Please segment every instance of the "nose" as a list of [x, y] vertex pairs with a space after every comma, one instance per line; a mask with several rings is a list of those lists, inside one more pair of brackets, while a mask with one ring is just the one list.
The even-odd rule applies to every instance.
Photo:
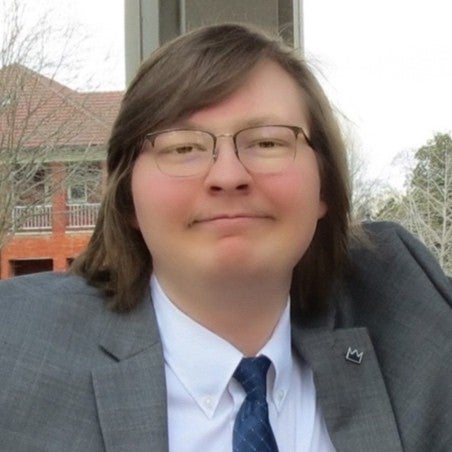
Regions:
[[224, 135], [217, 138], [216, 149], [216, 159], [210, 168], [205, 180], [208, 189], [213, 192], [246, 192], [250, 189], [252, 178], [250, 174], [240, 161], [236, 153], [233, 142], [230, 136]]

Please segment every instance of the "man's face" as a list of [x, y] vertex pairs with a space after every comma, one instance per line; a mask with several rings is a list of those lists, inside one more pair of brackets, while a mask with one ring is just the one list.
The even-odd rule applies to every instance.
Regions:
[[[326, 212], [326, 206], [320, 196], [320, 177], [315, 153], [303, 140], [299, 140], [295, 159], [282, 172], [267, 174], [254, 174], [247, 171], [235, 154], [231, 137], [221, 137], [217, 139], [218, 158], [205, 175], [187, 177], [174, 177], [163, 174], [156, 165], [152, 152], [141, 152], [135, 163], [132, 176], [132, 191], [137, 224], [152, 255], [154, 271], [160, 279], [177, 282], [177, 277], [193, 277], [193, 282], [202, 277], [229, 278], [242, 275], [263, 277], [267, 274], [278, 274], [289, 279], [293, 268], [305, 252], [311, 241], [318, 221]], [[302, 126], [309, 136], [308, 121], [303, 102], [303, 95], [294, 80], [277, 64], [267, 59], [257, 64], [243, 85], [224, 101], [196, 112], [174, 127], [189, 127], [210, 132], [216, 135], [232, 134], [252, 123], [265, 125], [276, 124]]]

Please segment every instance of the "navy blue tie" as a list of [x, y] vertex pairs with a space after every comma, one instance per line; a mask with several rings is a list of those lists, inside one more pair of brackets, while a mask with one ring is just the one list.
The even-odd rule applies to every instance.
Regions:
[[264, 356], [254, 358], [243, 358], [241, 361], [234, 374], [234, 378], [239, 382], [246, 392], [246, 397], [237, 415], [234, 426], [233, 433], [233, 452], [278, 452], [278, 448], [270, 425], [268, 413], [268, 405], [266, 399], [266, 377], [268, 369], [270, 365], [270, 360]]

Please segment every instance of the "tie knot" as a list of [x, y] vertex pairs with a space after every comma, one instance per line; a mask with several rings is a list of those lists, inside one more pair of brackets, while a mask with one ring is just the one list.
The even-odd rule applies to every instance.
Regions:
[[234, 373], [234, 377], [241, 385], [245, 391], [248, 399], [253, 399], [255, 400], [264, 398], [265, 401], [266, 395], [266, 377], [270, 364], [270, 359], [264, 356], [248, 358], [242, 359]]

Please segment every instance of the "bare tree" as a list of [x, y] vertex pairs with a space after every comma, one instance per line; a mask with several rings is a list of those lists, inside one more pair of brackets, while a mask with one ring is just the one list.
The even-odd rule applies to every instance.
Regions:
[[367, 162], [358, 141], [355, 137], [351, 124], [347, 119], [342, 119], [348, 151], [348, 167], [350, 176], [352, 197], [352, 215], [355, 220], [360, 221], [373, 218], [377, 204], [382, 194], [386, 189], [385, 185], [378, 179], [369, 177]]
[[450, 135], [438, 133], [425, 145], [414, 152], [414, 165], [409, 175], [405, 194], [388, 198], [377, 216], [383, 218], [399, 221], [421, 239], [431, 250], [436, 256], [440, 264], [448, 273], [452, 274], [452, 139]]
[[452, 138], [446, 134], [437, 134], [426, 145], [417, 150], [415, 155], [417, 163], [412, 174], [407, 200], [409, 214], [410, 228], [417, 233], [422, 240], [431, 248], [436, 255], [440, 263], [448, 272], [452, 273]]
[[[55, 193], [62, 191], [62, 185], [93, 187], [93, 164], [88, 162], [102, 159], [101, 153], [92, 144], [89, 137], [97, 127], [108, 133], [110, 124], [100, 116], [92, 112], [85, 103], [86, 97], [57, 82], [54, 78], [62, 72], [69, 73], [68, 68], [73, 67], [73, 72], [77, 72], [69, 49], [80, 42], [80, 37], [74, 38], [75, 34], [70, 26], [60, 28], [49, 19], [48, 13], [43, 13], [32, 25], [24, 26], [24, 3], [19, 0], [3, 0], [3, 24], [0, 53], [0, 249], [11, 234], [20, 229], [30, 216], [38, 213], [42, 216]], [[45, 50], [50, 42], [59, 42], [51, 57]], [[96, 171], [96, 179], [100, 184], [100, 171]]]

